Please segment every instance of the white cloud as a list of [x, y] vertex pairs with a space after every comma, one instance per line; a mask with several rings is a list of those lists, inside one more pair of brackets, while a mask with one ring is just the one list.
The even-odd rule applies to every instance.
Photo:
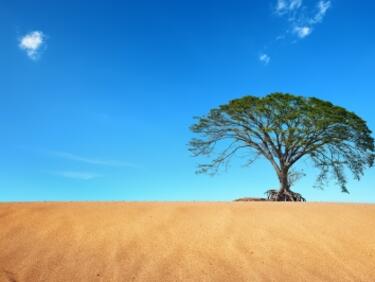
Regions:
[[59, 176], [66, 178], [84, 180], [89, 180], [100, 177], [100, 175], [94, 173], [82, 171], [54, 171], [56, 172], [51, 172], [51, 174]]
[[302, 5], [302, 0], [291, 0], [289, 4], [289, 9], [292, 10], [299, 9]]
[[326, 13], [331, 6], [331, 2], [329, 1], [319, 1], [318, 4], [318, 11], [313, 19], [313, 24], [322, 22], [323, 19], [326, 14]]
[[285, 12], [287, 8], [287, 4], [285, 0], [278, 0], [276, 4], [275, 11], [276, 13], [281, 14]]
[[260, 63], [261, 61], [264, 65], [268, 65], [271, 59], [269, 55], [263, 53], [263, 55], [262, 53], [259, 57]]
[[300, 8], [302, 5], [302, 0], [277, 0], [277, 2], [275, 8], [275, 12], [280, 15], [282, 15]]
[[312, 30], [312, 28], [307, 26], [299, 27], [298, 26], [294, 28], [294, 32], [296, 33], [299, 38], [304, 38], [311, 34]]
[[140, 168], [136, 165], [131, 163], [115, 160], [104, 160], [95, 158], [91, 158], [78, 155], [67, 152], [56, 151], [52, 151], [48, 150], [47, 153], [56, 157], [57, 157], [69, 160], [95, 165], [109, 166], [116, 167], [125, 167]]
[[[301, 40], [309, 36], [315, 29], [316, 25], [322, 22], [328, 11], [331, 7], [332, 0], [312, 0], [308, 1], [298, 0], [275, 0], [274, 4], [272, 7], [273, 14], [283, 19], [287, 27], [275, 39], [272, 43], [278, 42], [281, 40], [291, 40], [293, 43], [297, 41], [296, 38]], [[268, 54], [261, 54], [258, 59], [265, 65], [269, 64], [271, 59]], [[268, 51], [270, 49], [268, 44], [267, 49]], [[267, 48], [263, 48], [264, 51]]]
[[275, 7], [275, 11], [277, 15], [281, 17], [286, 18], [290, 26], [288, 31], [286, 33], [290, 33], [295, 35], [301, 39], [305, 38], [311, 34], [315, 25], [322, 22], [328, 10], [331, 6], [331, 0], [319, 0], [314, 7], [308, 5], [303, 5], [303, 0], [277, 0]]
[[29, 33], [20, 38], [19, 47], [26, 52], [26, 53], [30, 59], [35, 60], [39, 58], [41, 48], [45, 43], [45, 36], [43, 32], [39, 31], [33, 31]]

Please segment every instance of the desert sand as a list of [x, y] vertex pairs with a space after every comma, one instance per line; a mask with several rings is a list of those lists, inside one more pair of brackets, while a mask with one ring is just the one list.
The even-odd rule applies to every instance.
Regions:
[[100, 203], [6, 203], [0, 204], [0, 281], [211, 281], [375, 281], [375, 205], [367, 204], [300, 203], [243, 202], [184, 203], [122, 202]]

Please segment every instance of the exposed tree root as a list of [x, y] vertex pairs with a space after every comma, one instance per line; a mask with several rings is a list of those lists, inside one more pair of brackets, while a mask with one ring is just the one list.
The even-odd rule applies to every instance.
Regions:
[[245, 197], [243, 198], [235, 199], [234, 201], [238, 202], [243, 201], [267, 201], [267, 199], [263, 198], [246, 197]]
[[301, 194], [286, 190], [279, 191], [277, 190], [271, 189], [265, 192], [266, 195], [267, 193], [267, 199], [271, 201], [301, 201], [305, 202], [306, 201], [305, 198], [302, 197]]

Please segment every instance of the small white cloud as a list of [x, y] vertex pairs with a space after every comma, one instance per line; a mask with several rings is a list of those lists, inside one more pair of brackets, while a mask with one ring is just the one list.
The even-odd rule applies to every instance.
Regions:
[[285, 1], [286, 0], [278, 0], [276, 4], [275, 11], [276, 13], [281, 14], [285, 12], [287, 7], [287, 5]]
[[291, 0], [289, 4], [289, 9], [292, 10], [299, 9], [302, 5], [302, 0]]
[[312, 21], [315, 25], [315, 23], [320, 23], [323, 19], [327, 11], [331, 6], [331, 2], [329, 1], [319, 1], [318, 4], [318, 11], [316, 15], [315, 16]]
[[299, 38], [301, 38], [301, 39], [306, 37], [311, 34], [312, 30], [312, 28], [307, 26], [299, 27], [298, 26], [294, 28], [294, 32], [296, 33]]
[[261, 54], [259, 57], [260, 63], [261, 61], [264, 65], [268, 65], [271, 59], [269, 55], [265, 54]]
[[302, 5], [302, 0], [277, 0], [277, 2], [275, 8], [275, 12], [280, 15], [284, 15], [285, 14], [293, 11], [299, 9]]
[[66, 178], [84, 180], [90, 180], [95, 178], [100, 177], [100, 175], [93, 173], [89, 172], [77, 171], [56, 171], [50, 173], [52, 174]]
[[39, 58], [41, 48], [45, 43], [45, 35], [40, 31], [33, 31], [29, 33], [20, 38], [19, 47], [26, 52], [26, 53], [30, 59], [35, 60]]

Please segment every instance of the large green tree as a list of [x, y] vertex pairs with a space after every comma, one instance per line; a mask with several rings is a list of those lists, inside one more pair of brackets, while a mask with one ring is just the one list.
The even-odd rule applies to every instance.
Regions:
[[374, 140], [365, 121], [354, 113], [328, 102], [313, 97], [309, 98], [282, 93], [273, 93], [264, 97], [246, 96], [242, 98], [233, 100], [209, 111], [207, 115], [196, 117], [196, 122], [190, 129], [198, 135], [189, 142], [189, 149], [194, 156], [200, 156], [213, 157], [209, 163], [199, 165], [197, 172], [214, 174], [223, 166], [227, 165], [229, 161], [237, 152], [245, 150], [252, 153], [247, 162], [252, 163], [257, 157], [262, 156], [270, 162], [277, 174], [280, 184], [280, 189], [267, 191], [269, 198], [273, 200], [289, 200], [293, 201], [304, 200], [300, 194], [291, 191], [291, 185], [301, 174], [293, 168], [297, 162], [304, 158], [309, 158], [320, 171], [317, 182], [321, 187], [331, 176], [336, 179], [342, 191], [348, 193], [345, 171], [347, 169], [351, 171], [355, 179], [359, 180], [367, 167], [372, 167], [374, 162]]

